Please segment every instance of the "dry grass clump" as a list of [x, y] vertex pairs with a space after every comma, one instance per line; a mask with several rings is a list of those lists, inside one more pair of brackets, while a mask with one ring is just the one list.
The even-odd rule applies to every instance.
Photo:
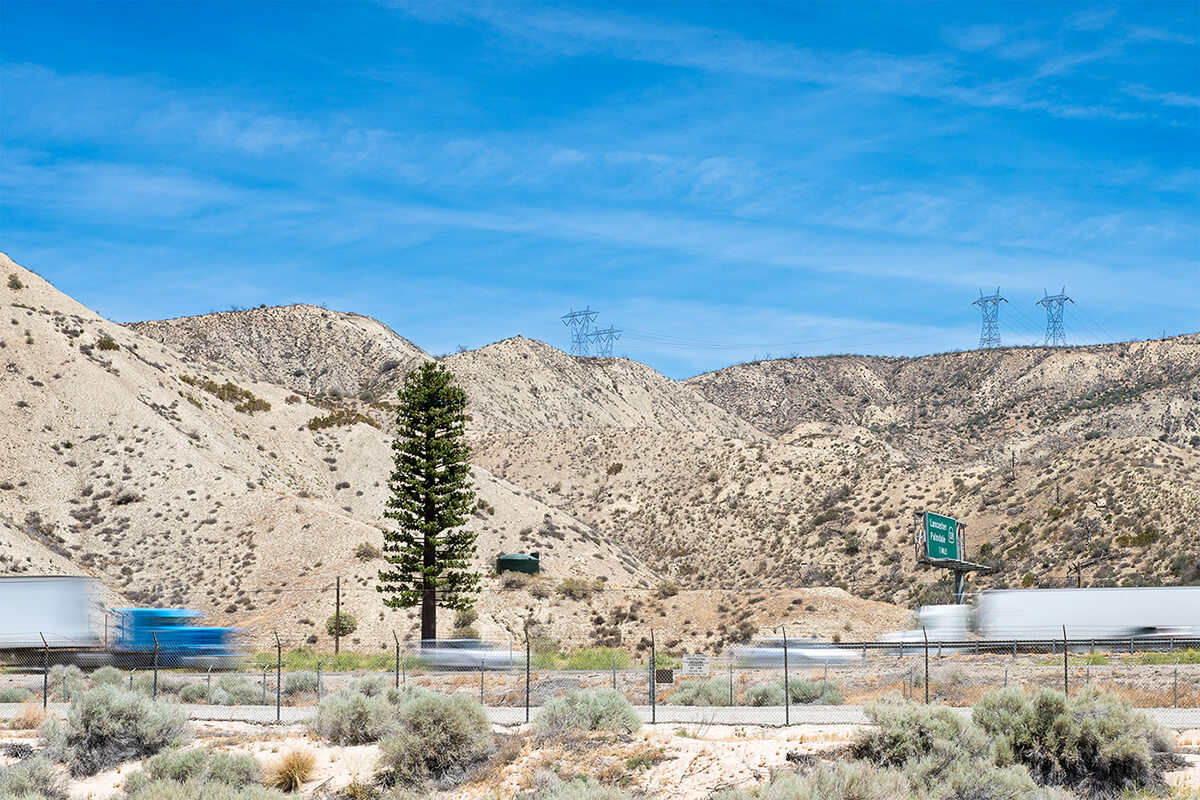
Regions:
[[299, 790], [303, 784], [310, 779], [315, 769], [316, 759], [315, 755], [310, 749], [288, 751], [279, 760], [268, 766], [262, 781], [266, 786], [288, 792], [293, 792]]
[[16, 730], [30, 730], [39, 728], [47, 718], [47, 714], [40, 705], [31, 700], [27, 700], [20, 705], [17, 712], [10, 721], [9, 726]]
[[572, 692], [560, 697], [550, 698], [539, 711], [533, 721], [536, 726], [544, 732], [581, 731], [605, 730], [623, 732], [632, 732], [638, 730], [642, 723], [640, 716], [626, 698], [620, 693], [611, 689], [590, 689]]

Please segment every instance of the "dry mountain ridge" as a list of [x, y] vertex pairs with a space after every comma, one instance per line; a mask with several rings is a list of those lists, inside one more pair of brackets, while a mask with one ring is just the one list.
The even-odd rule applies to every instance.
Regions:
[[431, 356], [378, 321], [361, 315], [336, 312], [308, 304], [238, 310], [164, 320], [131, 323], [127, 326], [141, 335], [154, 339], [191, 358], [221, 364], [243, 375], [313, 394], [377, 396], [417, 364]]

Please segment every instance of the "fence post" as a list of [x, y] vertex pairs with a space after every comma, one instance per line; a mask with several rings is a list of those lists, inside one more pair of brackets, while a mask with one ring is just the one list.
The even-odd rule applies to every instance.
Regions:
[[788, 644], [785, 627], [780, 625], [783, 641], [784, 665], [785, 725], [790, 725], [790, 694], [789, 671]]
[[273, 631], [277, 645], [277, 669], [276, 692], [276, 721], [278, 724], [281, 720], [281, 643], [278, 636], [277, 631]]
[[925, 704], [929, 704], [929, 646], [926, 627], [922, 625], [922, 630], [924, 641], [924, 668], [925, 666], [924, 682]]
[[480, 670], [480, 702], [481, 708], [484, 704], [484, 671], [485, 667], [484, 660], [481, 659]]
[[1173, 692], [1174, 694], [1173, 707], [1178, 709], [1178, 668], [1179, 660], [1177, 659], [1174, 669], [1174, 688]]
[[1090, 686], [1090, 660], [1089, 658], [1085, 671], [1085, 688]]
[[656, 666], [656, 649], [654, 631], [655, 630], [651, 629], [651, 646], [650, 669], [650, 700], [652, 715], [651, 723], [656, 723], [656, 676], [655, 672]]
[[1016, 654], [1016, 642], [1015, 638], [1012, 642], [1012, 656], [1015, 660]]
[[318, 701], [321, 700], [323, 692], [323, 686], [322, 663], [318, 658], [317, 665], [317, 687]]
[[1065, 625], [1062, 627], [1063, 633], [1063, 642], [1064, 646], [1063, 653], [1063, 674], [1064, 694], [1069, 696], [1068, 667], [1068, 652], [1067, 635]]
[[212, 692], [211, 679], [212, 666], [211, 663], [207, 671], [206, 684], [206, 702], [211, 705]]
[[828, 666], [828, 659], [825, 659], [822, 684], [822, 698], [821, 705], [827, 705], [827, 688]]
[[1009, 669], [1006, 664], [1004, 674], [1004, 683], [1003, 688], [1007, 688], [1008, 678], [1008, 673]]
[[1129, 637], [1129, 653], [1131, 656], [1134, 652], [1134, 641], [1133, 637]]
[[400, 684], [400, 646], [396, 632], [393, 629], [393, 636], [395, 643], [395, 657], [394, 680], [394, 684], [395, 688], [399, 688]]
[[156, 699], [157, 695], [158, 681], [159, 651], [159, 644], [157, 638], [156, 632], [152, 632], [155, 645], [153, 655], [153, 682], [152, 699]]
[[136, 671], [136, 669], [131, 669], [129, 675], [129, 690], [133, 692], [134, 678], [134, 674]]
[[612, 658], [612, 687], [614, 691], [617, 690], [617, 673], [616, 675], [617, 667], [617, 656], [614, 651]]
[[526, 626], [526, 672], [525, 695], [525, 722], [528, 723], [530, 719], [530, 692], [531, 670], [531, 643], [528, 634], [528, 626]]
[[42, 639], [44, 647], [43, 654], [43, 710], [47, 710], [48, 706], [48, 679], [49, 651], [48, 644], [45, 639], [44, 634], [39, 633]]
[[267, 667], [264, 666], [261, 679], [262, 699], [261, 705], [266, 706], [266, 679]]
[[729, 703], [731, 707], [735, 705], [733, 682], [732, 656], [730, 656], [727, 661], [728, 671], [729, 699]]

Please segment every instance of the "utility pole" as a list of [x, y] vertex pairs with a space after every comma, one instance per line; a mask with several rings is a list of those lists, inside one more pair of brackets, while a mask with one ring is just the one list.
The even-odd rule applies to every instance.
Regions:
[[334, 627], [335, 649], [335, 655], [339, 654], [340, 644], [340, 630], [341, 626], [340, 617], [340, 576], [336, 578], [335, 622]]

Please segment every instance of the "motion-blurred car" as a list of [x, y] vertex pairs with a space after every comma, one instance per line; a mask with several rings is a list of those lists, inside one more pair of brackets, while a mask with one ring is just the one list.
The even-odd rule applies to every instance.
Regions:
[[423, 640], [418, 656], [431, 667], [439, 669], [456, 670], [500, 670], [518, 666], [524, 667], [525, 652], [513, 652], [507, 648], [501, 649], [489, 643], [476, 639], [443, 639], [441, 640]]
[[[827, 643], [808, 640], [796, 640], [788, 639], [787, 644], [787, 663], [789, 667], [793, 666], [819, 664], [844, 664], [856, 660], [857, 654], [849, 650]], [[735, 665], [742, 667], [757, 668], [780, 668], [784, 666], [784, 641], [781, 637], [756, 641], [749, 645], [733, 648], [732, 653]]]

